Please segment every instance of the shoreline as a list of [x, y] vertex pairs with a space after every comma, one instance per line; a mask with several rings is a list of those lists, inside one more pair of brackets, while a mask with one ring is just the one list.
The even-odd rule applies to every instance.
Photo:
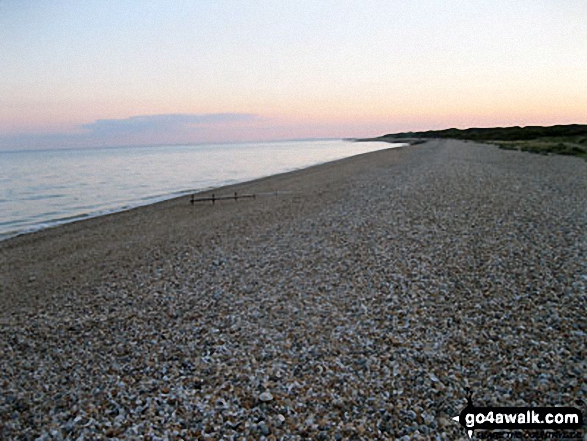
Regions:
[[66, 225], [78, 222], [81, 222], [100, 217], [115, 214], [164, 202], [189, 195], [195, 192], [197, 193], [210, 190], [213, 188], [203, 188], [205, 189], [190, 191], [191, 190], [180, 191], [169, 194], [151, 198], [143, 203], [139, 203], [136, 205], [127, 205], [117, 208], [100, 210], [93, 212], [79, 214], [51, 220], [47, 221], [40, 225], [32, 227], [19, 231], [11, 231], [0, 234], [0, 243], [10, 239], [36, 233], [49, 229], [57, 228]]
[[[11, 238], [41, 231], [48, 228], [52, 228], [74, 222], [82, 221], [102, 216], [130, 210], [162, 202], [187, 195], [202, 193], [209, 190], [219, 189], [252, 181], [262, 178], [298, 170], [335, 161], [336, 159], [298, 167], [293, 167], [280, 172], [263, 175], [257, 178], [233, 181], [234, 182], [220, 182], [216, 185], [190, 189], [179, 189], [170, 193], [162, 194], [161, 193], [142, 197], [134, 201], [126, 202], [122, 205], [111, 208], [102, 208], [91, 211], [82, 211], [77, 213], [73, 212], [69, 213], [65, 212], [62, 217], [47, 220], [34, 225], [27, 226], [20, 229], [16, 229], [0, 233], [0, 242]], [[410, 145], [409, 142], [395, 142], [397, 148]], [[29, 223], [27, 219], [18, 220], [25, 225]], [[347, 157], [357, 156], [365, 153], [358, 153]]]
[[190, 205], [189, 196], [0, 241], [0, 368], [3, 393], [0, 399], [1, 439], [69, 438], [168, 439], [248, 438], [305, 439], [459, 439], [466, 434], [452, 419], [467, 405], [467, 386], [474, 392], [475, 406], [571, 406], [587, 400], [583, 379], [585, 371], [586, 291], [587, 163], [579, 158], [541, 156], [450, 140], [434, 140], [409, 148], [391, 148], [227, 187], [222, 192], [256, 193], [281, 191], [277, 196]]

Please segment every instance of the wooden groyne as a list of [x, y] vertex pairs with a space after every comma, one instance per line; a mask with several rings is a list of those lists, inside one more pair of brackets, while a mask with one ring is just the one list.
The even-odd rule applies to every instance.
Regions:
[[217, 196], [213, 193], [210, 197], [202, 197], [196, 198], [194, 194], [191, 195], [190, 203], [193, 205], [197, 202], [204, 202], [211, 201], [214, 205], [216, 201], [225, 200], [233, 200], [238, 201], [238, 199], [252, 198], [255, 199], [257, 195], [253, 194], [239, 194], [236, 192], [232, 195], [227, 195]]

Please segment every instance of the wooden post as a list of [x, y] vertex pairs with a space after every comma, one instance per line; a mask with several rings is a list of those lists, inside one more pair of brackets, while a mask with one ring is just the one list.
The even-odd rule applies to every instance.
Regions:
[[212, 197], [212, 202], [214, 206], [215, 203], [215, 195], [213, 192]]

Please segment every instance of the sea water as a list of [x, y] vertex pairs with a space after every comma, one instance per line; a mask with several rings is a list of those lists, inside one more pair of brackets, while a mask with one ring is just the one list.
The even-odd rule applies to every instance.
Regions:
[[0, 239], [75, 220], [122, 210], [197, 191], [250, 180], [359, 154], [403, 145], [378, 142], [355, 143], [343, 140], [314, 140], [310, 141], [292, 141], [226, 144], [64, 149], [25, 151], [0, 151]]

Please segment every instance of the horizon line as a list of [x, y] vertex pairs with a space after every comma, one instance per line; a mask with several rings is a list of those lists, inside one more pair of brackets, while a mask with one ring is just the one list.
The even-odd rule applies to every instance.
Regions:
[[322, 141], [333, 140], [350, 140], [356, 138], [330, 137], [307, 137], [303, 138], [284, 138], [269, 140], [226, 141], [196, 142], [174, 143], [131, 144], [117, 144], [96, 146], [62, 147], [33, 148], [9, 149], [4, 149], [0, 148], [0, 153], [17, 153], [25, 151], [29, 152], [60, 151], [82, 150], [103, 149], [129, 148], [152, 147], [166, 147], [189, 146], [214, 145], [233, 144], [263, 143], [282, 142]]

